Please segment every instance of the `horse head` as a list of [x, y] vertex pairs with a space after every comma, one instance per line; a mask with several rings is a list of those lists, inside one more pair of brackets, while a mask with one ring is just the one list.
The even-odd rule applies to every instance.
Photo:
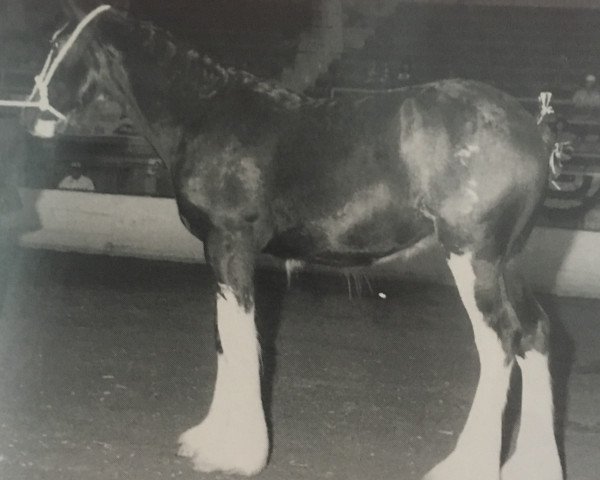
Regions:
[[34, 89], [29, 97], [31, 107], [25, 109], [22, 115], [22, 122], [31, 134], [39, 137], [50, 138], [77, 123], [78, 113], [84, 111], [102, 95], [114, 92], [114, 82], [110, 82], [110, 49], [102, 48], [102, 40], [98, 30], [98, 23], [107, 17], [121, 15], [118, 11], [108, 5], [97, 5], [86, 9], [83, 5], [72, 0], [63, 0], [63, 7], [68, 19], [67, 23], [56, 32], [51, 39], [51, 48], [41, 72], [36, 76]]

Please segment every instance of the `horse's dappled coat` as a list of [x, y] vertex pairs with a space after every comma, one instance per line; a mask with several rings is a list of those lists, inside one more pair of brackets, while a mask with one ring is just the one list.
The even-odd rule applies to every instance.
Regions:
[[[533, 213], [542, 199], [548, 173], [548, 148], [535, 121], [514, 99], [477, 81], [446, 80], [409, 88], [391, 95], [339, 101], [312, 100], [234, 69], [226, 69], [182, 46], [165, 32], [110, 11], [98, 17], [55, 75], [70, 87], [60, 92], [52, 84], [48, 90], [53, 104], [71, 120], [103, 89], [130, 107], [134, 120], [171, 170], [180, 216], [189, 230], [204, 242], [206, 257], [217, 277], [217, 327], [220, 338], [217, 380], [212, 405], [204, 421], [181, 436], [181, 454], [190, 457], [199, 471], [221, 470], [251, 475], [263, 468], [268, 456], [268, 438], [260, 395], [258, 343], [254, 323], [254, 264], [261, 251], [297, 262], [312, 262], [337, 266], [367, 265], [417, 249], [431, 237], [442, 245], [472, 324], [481, 364], [480, 380], [470, 415], [453, 453], [426, 476], [431, 480], [489, 480], [562, 479], [562, 471], [553, 434], [551, 389], [548, 371], [548, 319], [535, 300], [512, 273], [509, 264], [531, 229]], [[515, 357], [523, 373], [523, 416], [514, 454], [501, 470], [500, 461], [502, 414]], [[40, 115], [27, 113], [24, 121], [33, 132]], [[70, 3], [70, 14], [81, 19], [81, 12]]]

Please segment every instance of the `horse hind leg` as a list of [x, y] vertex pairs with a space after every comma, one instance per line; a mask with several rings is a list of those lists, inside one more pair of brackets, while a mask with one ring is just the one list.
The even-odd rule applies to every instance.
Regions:
[[[469, 416], [453, 452], [425, 476], [427, 480], [524, 480], [529, 479], [562, 480], [563, 476], [554, 434], [553, 402], [550, 375], [548, 367], [548, 318], [529, 292], [523, 288], [516, 278], [505, 281], [508, 272], [503, 258], [490, 260], [483, 255], [465, 253], [461, 255], [451, 254], [448, 263], [456, 281], [460, 295], [471, 320], [480, 361], [480, 378]], [[500, 458], [502, 443], [502, 418], [515, 359], [522, 371], [523, 387], [521, 422], [514, 454], [500, 470]]]
[[547, 480], [563, 480], [563, 473], [554, 432], [554, 416], [552, 384], [550, 372], [548, 351], [549, 321], [546, 314], [530, 292], [524, 288], [517, 282], [511, 282], [515, 307], [523, 328], [519, 344], [519, 353], [516, 358], [522, 377], [521, 418], [514, 452], [502, 468], [501, 473], [502, 480], [523, 480], [535, 478]]
[[502, 419], [507, 397], [514, 358], [510, 346], [515, 327], [514, 320], [510, 314], [510, 306], [503, 295], [502, 276], [502, 268], [492, 263], [477, 260], [472, 253], [450, 254], [448, 263], [456, 282], [460, 296], [471, 321], [480, 363], [480, 376], [472, 406], [463, 430], [452, 453], [425, 476], [425, 480], [500, 480], [500, 458], [502, 442]]
[[192, 459], [195, 469], [203, 472], [220, 471], [250, 476], [262, 470], [266, 464], [269, 450], [268, 434], [261, 397], [260, 374], [260, 349], [254, 318], [253, 274], [254, 270], [251, 242], [243, 232], [211, 235], [207, 244], [207, 256], [219, 282], [216, 302], [218, 343], [217, 377], [212, 401], [208, 414], [200, 424], [184, 432], [179, 439], [180, 446], [179, 454]]

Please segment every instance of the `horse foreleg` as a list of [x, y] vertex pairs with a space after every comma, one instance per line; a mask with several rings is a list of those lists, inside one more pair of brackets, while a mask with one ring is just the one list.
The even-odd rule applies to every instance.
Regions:
[[242, 235], [231, 234], [215, 238], [208, 244], [207, 252], [219, 282], [217, 297], [217, 329], [219, 337], [217, 376], [213, 398], [208, 414], [203, 422], [182, 434], [180, 438], [180, 454], [191, 458], [197, 470], [207, 472], [216, 470], [245, 475], [253, 475], [263, 469], [267, 461], [269, 446], [267, 430], [261, 397], [260, 376], [260, 349], [254, 319], [253, 268], [253, 257]]
[[[512, 359], [505, 351], [502, 340], [497, 333], [499, 321], [506, 325], [507, 306], [503, 299], [500, 285], [501, 275], [491, 263], [488, 268], [476, 272], [471, 253], [459, 256], [452, 253], [448, 262], [458, 288], [460, 296], [471, 320], [480, 362], [480, 377], [471, 409], [466, 423], [453, 452], [426, 475], [425, 480], [500, 480], [500, 460], [502, 436], [502, 419], [507, 397], [513, 363]], [[483, 292], [486, 298], [475, 297], [478, 292]]]

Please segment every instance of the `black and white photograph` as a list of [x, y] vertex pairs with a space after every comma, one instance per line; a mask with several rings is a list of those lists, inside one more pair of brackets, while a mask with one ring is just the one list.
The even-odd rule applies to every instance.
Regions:
[[589, 0], [0, 0], [0, 480], [236, 480], [600, 480], [600, 1]]

